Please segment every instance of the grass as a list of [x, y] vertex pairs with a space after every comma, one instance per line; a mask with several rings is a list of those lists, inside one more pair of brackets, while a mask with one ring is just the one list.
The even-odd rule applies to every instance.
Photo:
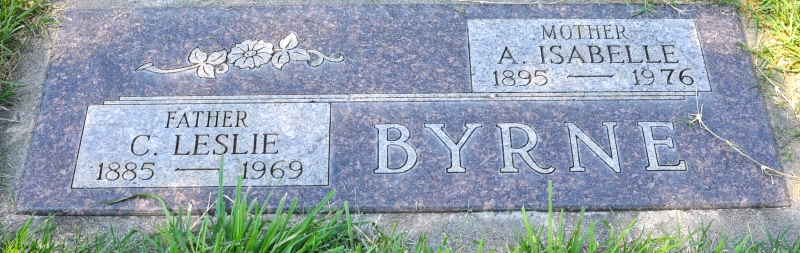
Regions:
[[[56, 230], [49, 218], [32, 230], [32, 216], [15, 232], [8, 233], [3, 228], [0, 240], [0, 251], [5, 252], [415, 252], [460, 252], [466, 250], [450, 248], [446, 237], [443, 242], [431, 244], [424, 235], [414, 240], [406, 234], [398, 233], [395, 226], [387, 233], [373, 223], [356, 221], [351, 214], [347, 202], [332, 207], [329, 202], [335, 193], [331, 192], [310, 211], [299, 217], [295, 213], [298, 208], [296, 199], [287, 204], [286, 199], [280, 200], [275, 215], [263, 216], [266, 206], [249, 200], [247, 191], [243, 191], [240, 177], [232, 200], [218, 192], [214, 213], [206, 212], [199, 216], [191, 217], [191, 206], [172, 213], [158, 196], [145, 194], [132, 196], [152, 198], [161, 203], [165, 213], [164, 221], [154, 234], [146, 234], [133, 230], [120, 236], [111, 227], [110, 232], [86, 236], [80, 233], [72, 243], [56, 242]], [[729, 239], [724, 236], [714, 239], [709, 232], [710, 224], [702, 226], [687, 233], [682, 232], [679, 221], [674, 230], [661, 228], [657, 237], [652, 233], [633, 233], [637, 220], [624, 225], [618, 221], [614, 223], [603, 220], [585, 224], [583, 211], [574, 228], [567, 230], [563, 212], [553, 212], [552, 182], [548, 182], [548, 203], [547, 222], [537, 227], [531, 223], [526, 212], [522, 208], [524, 232], [516, 235], [515, 241], [506, 248], [485, 250], [483, 237], [476, 242], [476, 248], [466, 252], [547, 252], [551, 253], [608, 252], [800, 252], [800, 239], [787, 238], [788, 228], [774, 235], [767, 230], [767, 238], [759, 241], [748, 235], [742, 238]], [[109, 202], [114, 203], [131, 199], [127, 198]]]
[[35, 35], [42, 34], [47, 25], [53, 24], [55, 21], [51, 15], [52, 5], [46, 0], [0, 0], [0, 110], [4, 110], [11, 103], [11, 99], [15, 97], [15, 89], [21, 85], [13, 82], [12, 72], [20, 58], [19, 52], [26, 46]]
[[[749, 26], [756, 31], [753, 46], [742, 45], [756, 57], [756, 68], [759, 75], [761, 89], [763, 93], [773, 98], [777, 105], [791, 110], [795, 121], [800, 121], [800, 4], [795, 0], [721, 0], [738, 7], [741, 13], [746, 17]], [[769, 175], [779, 176], [789, 179], [790, 189], [793, 193], [800, 189], [800, 177], [791, 173], [781, 173], [772, 169], [764, 170], [762, 165], [762, 171]], [[791, 159], [791, 149], [781, 147], [781, 153]], [[797, 137], [798, 130], [794, 129], [789, 142], [782, 145], [787, 146]]]
[[746, 48], [757, 57], [757, 65], [765, 87], [772, 87], [767, 92], [775, 95], [781, 106], [785, 106], [793, 111], [796, 118], [800, 120], [800, 79], [798, 75], [800, 71], [800, 5], [796, 1], [778, 0], [743, 0], [738, 3], [734, 3], [747, 17], [750, 25], [756, 29], [755, 45]]

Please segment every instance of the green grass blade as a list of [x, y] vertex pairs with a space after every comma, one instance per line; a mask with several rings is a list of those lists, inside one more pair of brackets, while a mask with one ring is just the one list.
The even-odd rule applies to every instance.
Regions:
[[548, 194], [548, 209], [547, 232], [547, 252], [552, 253], [554, 252], [553, 248], [554, 244], [553, 239], [553, 211], [552, 194], [553, 196], [552, 180], [548, 180], [548, 186], [547, 190]]

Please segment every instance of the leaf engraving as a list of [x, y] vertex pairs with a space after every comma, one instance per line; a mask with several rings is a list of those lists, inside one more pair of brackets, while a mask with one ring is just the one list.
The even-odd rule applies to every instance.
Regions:
[[289, 53], [284, 51], [277, 55], [278, 56], [273, 56], [272, 61], [272, 65], [276, 68], [280, 70], [282, 69], [283, 65], [284, 65], [289, 62], [291, 58], [290, 59]]
[[341, 62], [345, 59], [343, 55], [340, 54], [337, 58], [331, 58], [316, 50], [307, 50], [310, 56], [310, 59], [308, 60], [308, 64], [313, 67], [316, 67], [320, 65], [326, 60], [332, 62]]
[[281, 40], [279, 45], [282, 49], [287, 50], [295, 48], [298, 44], [298, 40], [295, 34], [293, 32]]
[[205, 64], [198, 67], [197, 71], [197, 75], [202, 78], [212, 78], [210, 79], [216, 78], [215, 73], [214, 67], [209, 64]]
[[228, 53], [224, 50], [220, 50], [222, 51], [217, 51], [210, 54], [207, 59], [207, 63], [209, 64], [216, 65], [224, 63], [226, 60], [226, 55]]
[[195, 47], [190, 53], [188, 57], [189, 62], [195, 64], [199, 64], [205, 62], [207, 58], [208, 58], [206, 53], [200, 50], [199, 47]]
[[290, 58], [295, 61], [306, 61], [310, 60], [310, 56], [307, 50], [301, 49], [293, 49], [289, 51]]

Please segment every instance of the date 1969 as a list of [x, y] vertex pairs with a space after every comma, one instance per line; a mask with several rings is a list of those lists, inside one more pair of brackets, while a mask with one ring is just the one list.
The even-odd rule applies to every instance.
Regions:
[[[299, 161], [294, 161], [288, 162], [284, 160], [280, 160], [273, 163], [269, 168], [269, 176], [276, 179], [280, 179], [287, 175], [289, 179], [297, 179], [303, 172], [303, 164]], [[265, 176], [267, 169], [267, 163], [260, 161], [256, 161], [254, 162], [245, 162], [242, 164], [244, 168], [244, 174], [243, 179], [259, 179]], [[248, 171], [250, 171], [249, 178], [248, 175]]]

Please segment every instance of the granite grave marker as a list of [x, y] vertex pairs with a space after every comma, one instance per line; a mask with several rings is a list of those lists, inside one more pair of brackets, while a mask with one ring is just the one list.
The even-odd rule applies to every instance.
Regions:
[[311, 6], [67, 11], [55, 42], [51, 67], [18, 201], [20, 212], [108, 215], [161, 213], [159, 204], [143, 198], [113, 205], [100, 203], [140, 193], [155, 193], [172, 205], [205, 206], [216, 189], [218, 171], [224, 170], [224, 186], [235, 186], [238, 176], [261, 201], [269, 194], [300, 199], [302, 204], [313, 205], [332, 189], [337, 191], [334, 202], [348, 201], [362, 211], [388, 212], [546, 209], [546, 181], [555, 182], [554, 202], [557, 208], [601, 210], [773, 207], [789, 205], [783, 181], [762, 175], [759, 167], [700, 129], [684, 122], [702, 106], [705, 123], [717, 133], [741, 145], [751, 157], [779, 169], [771, 134], [747, 54], [737, 43], [743, 39], [737, 19], [716, 6], [679, 6], [681, 12], [670, 10], [632, 18], [624, 5], [394, 5], [390, 6]]

